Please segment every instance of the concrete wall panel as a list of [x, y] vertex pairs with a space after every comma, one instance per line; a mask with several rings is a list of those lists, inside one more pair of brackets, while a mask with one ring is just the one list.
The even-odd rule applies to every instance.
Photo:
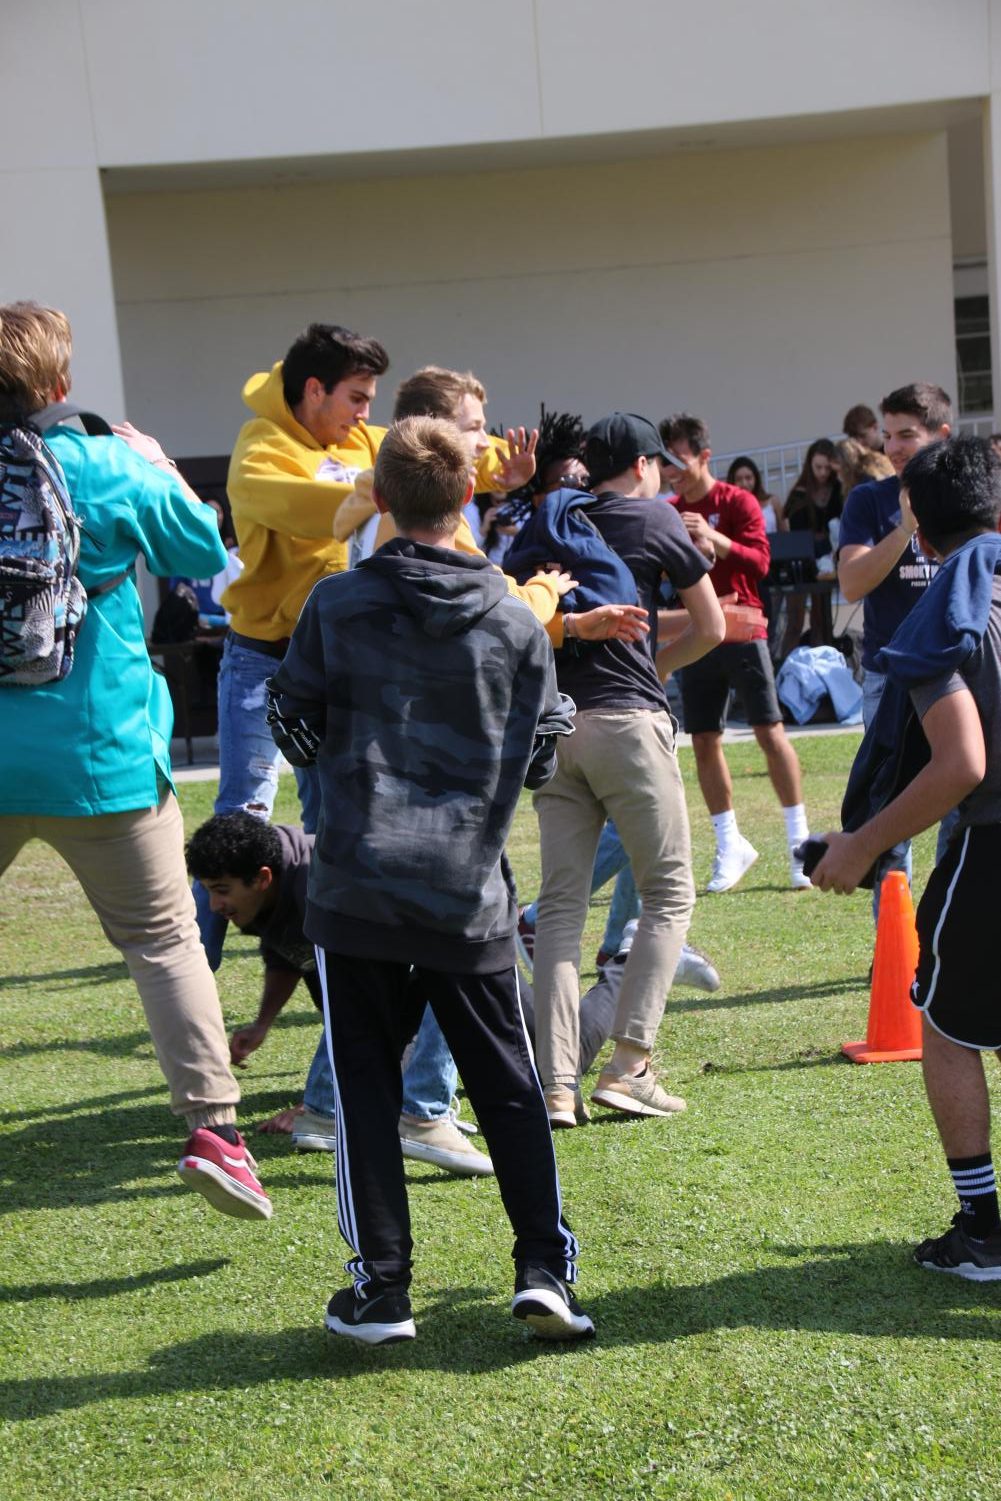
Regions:
[[[615, 404], [661, 414], [678, 405], [699, 406], [712, 421], [718, 448], [767, 444], [830, 430], [853, 400], [874, 401], [888, 387], [919, 375], [953, 385], [950, 237], [945, 138], [941, 135], [690, 156], [466, 180], [450, 177], [297, 189], [113, 198], [108, 206], [131, 417], [156, 429], [176, 452], [217, 452], [229, 446], [241, 419], [238, 390], [248, 373], [271, 364], [310, 319], [346, 322], [382, 337], [394, 361], [375, 413], [385, 418], [395, 381], [427, 361], [475, 368], [488, 384], [494, 420], [532, 420], [540, 399], [593, 416]], [[594, 204], [615, 204], [617, 223], [592, 223]]]

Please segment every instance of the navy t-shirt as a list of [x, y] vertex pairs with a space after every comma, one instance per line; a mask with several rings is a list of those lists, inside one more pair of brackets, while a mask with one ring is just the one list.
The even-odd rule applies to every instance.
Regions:
[[623, 710], [627, 709], [664, 710], [664, 690], [653, 659], [657, 648], [657, 614], [660, 581], [665, 574], [677, 591], [692, 587], [711, 569], [708, 560], [695, 548], [676, 509], [660, 499], [633, 499], [605, 491], [588, 505], [588, 515], [611, 548], [626, 562], [636, 581], [639, 604], [648, 610], [649, 636], [635, 643], [612, 641], [591, 644], [571, 639], [556, 655], [558, 686], [573, 699], [579, 709]]
[[[864, 598], [862, 666], [875, 672], [875, 654], [886, 645], [926, 588], [937, 570], [937, 564], [927, 559], [919, 549], [915, 535], [885, 579]], [[839, 536], [839, 549], [851, 545], [875, 546], [900, 525], [899, 477], [893, 475], [881, 480], [866, 482], [855, 487], [845, 500]]]

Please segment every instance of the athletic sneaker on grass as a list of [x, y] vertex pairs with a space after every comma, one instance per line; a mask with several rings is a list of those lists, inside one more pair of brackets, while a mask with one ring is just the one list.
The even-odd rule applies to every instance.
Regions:
[[213, 1207], [226, 1214], [245, 1219], [269, 1219], [272, 1214], [272, 1205], [257, 1177], [257, 1166], [238, 1131], [230, 1127], [236, 1143], [219, 1136], [212, 1128], [198, 1128], [190, 1135], [178, 1167], [179, 1175], [187, 1185], [203, 1195]]
[[962, 1215], [957, 1213], [949, 1230], [941, 1236], [923, 1241], [914, 1249], [914, 1260], [925, 1269], [946, 1272], [974, 1281], [988, 1281], [1001, 1280], [1001, 1230], [996, 1231], [981, 1241], [972, 1239], [962, 1227]]
[[649, 1116], [666, 1116], [684, 1111], [687, 1105], [683, 1099], [667, 1094], [660, 1086], [649, 1064], [641, 1075], [615, 1075], [607, 1069], [602, 1070], [591, 1098], [592, 1102], [634, 1117]]
[[544, 1267], [528, 1265], [518, 1269], [516, 1276], [516, 1288], [510, 1311], [513, 1316], [526, 1322], [537, 1337], [550, 1340], [592, 1339], [595, 1332], [593, 1322], [580, 1306], [566, 1284]]
[[345, 1288], [337, 1292], [329, 1301], [325, 1317], [325, 1326], [330, 1333], [349, 1337], [363, 1343], [373, 1345], [393, 1343], [413, 1339], [416, 1333], [410, 1299], [407, 1293], [384, 1292], [370, 1299], [360, 1299], [352, 1288]]
[[584, 1102], [579, 1085], [573, 1088], [561, 1085], [545, 1086], [544, 1095], [551, 1128], [562, 1129], [587, 1124], [590, 1120], [590, 1115]]
[[450, 1113], [443, 1118], [425, 1120], [402, 1113], [399, 1120], [399, 1133], [404, 1157], [438, 1166], [453, 1174], [461, 1176], [490, 1176], [494, 1171], [491, 1158], [473, 1145]]
[[758, 852], [747, 839], [739, 836], [736, 842], [724, 848], [717, 848], [711, 877], [707, 885], [707, 892], [716, 894], [728, 891], [739, 882], [758, 857]]
[[333, 1153], [336, 1148], [335, 1120], [331, 1117], [322, 1115], [305, 1107], [297, 1116], [291, 1134], [292, 1144], [300, 1151], [324, 1151]]

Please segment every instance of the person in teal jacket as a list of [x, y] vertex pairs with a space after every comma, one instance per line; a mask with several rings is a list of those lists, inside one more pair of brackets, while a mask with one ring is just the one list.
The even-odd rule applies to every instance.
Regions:
[[[273, 1209], [235, 1124], [239, 1090], [229, 1066], [229, 1052], [215, 983], [199, 938], [184, 860], [182, 819], [171, 778], [169, 749], [173, 713], [165, 681], [152, 667], [145, 644], [143, 614], [133, 571], [140, 556], [154, 575], [216, 573], [225, 561], [214, 512], [189, 491], [158, 444], [124, 423], [117, 436], [87, 436], [60, 422], [46, 434], [82, 526], [78, 579], [93, 595], [78, 635], [72, 670], [58, 681], [28, 686], [0, 685], [0, 876], [30, 839], [41, 838], [62, 856], [77, 877], [109, 940], [121, 952], [140, 995], [159, 1063], [169, 1085], [172, 1112], [185, 1118], [190, 1133], [178, 1170], [216, 1208], [241, 1218], [268, 1218]], [[66, 397], [69, 388], [70, 326], [63, 313], [30, 302], [0, 306], [0, 425], [23, 422]]]

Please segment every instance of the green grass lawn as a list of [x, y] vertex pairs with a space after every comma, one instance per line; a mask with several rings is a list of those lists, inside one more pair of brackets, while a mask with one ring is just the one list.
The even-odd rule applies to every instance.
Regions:
[[[954, 1204], [915, 1064], [861, 1068], [841, 1059], [840, 1042], [865, 1035], [872, 933], [867, 894], [845, 899], [789, 891], [781, 817], [754, 747], [732, 748], [738, 816], [762, 857], [735, 892], [698, 899], [692, 940], [712, 953], [725, 982], [716, 996], [678, 990], [668, 1004], [657, 1057], [669, 1087], [690, 1103], [683, 1117], [638, 1123], [606, 1118], [556, 1139], [569, 1217], [582, 1241], [580, 1296], [599, 1327], [596, 1342], [574, 1350], [536, 1344], [507, 1313], [512, 1281], [508, 1231], [493, 1180], [460, 1180], [408, 1163], [416, 1252], [416, 1342], [369, 1351], [324, 1335], [321, 1310], [344, 1278], [328, 1157], [295, 1154], [286, 1140], [258, 1137], [255, 1147], [276, 1211], [268, 1225], [216, 1216], [173, 1175], [183, 1133], [171, 1116], [134, 991], [65, 867], [38, 844], [24, 853], [2, 884], [0, 1347], [0, 1497], [176, 1498], [451, 1497], [943, 1498], [1000, 1497], [1001, 1288], [921, 1272], [908, 1261], [912, 1242], [947, 1226]], [[298, 1098], [318, 1029], [306, 995], [295, 999], [242, 1079], [244, 1127]], [[812, 827], [833, 824], [855, 738], [799, 740]], [[219, 980], [228, 1025], [251, 1019], [260, 969], [249, 939], [231, 941]], [[526, 895], [539, 878], [533, 815], [526, 799], [511, 850]], [[709, 876], [711, 835], [685, 751], [699, 885]], [[210, 812], [210, 785], [181, 790], [189, 829]], [[606, 909], [593, 906], [585, 953], [595, 953]], [[295, 819], [294, 782], [285, 777], [277, 817]], [[923, 886], [932, 852], [930, 835], [918, 843], [917, 886]]]

